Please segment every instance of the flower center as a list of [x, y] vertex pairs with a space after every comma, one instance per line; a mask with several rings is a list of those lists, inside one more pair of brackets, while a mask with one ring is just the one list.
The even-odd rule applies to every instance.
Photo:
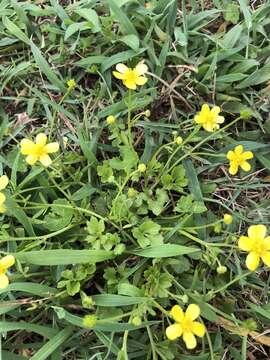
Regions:
[[192, 330], [192, 325], [193, 321], [187, 318], [186, 319], [185, 317], [181, 323], [182, 328], [183, 332], [191, 332]]
[[243, 158], [242, 154], [240, 155], [236, 155], [235, 157], [235, 161], [240, 165], [242, 165], [245, 161]]
[[253, 251], [257, 253], [260, 257], [264, 255], [267, 250], [267, 249], [263, 241], [264, 240], [257, 240], [254, 244], [252, 250]]
[[129, 82], [133, 82], [133, 83], [137, 81], [138, 75], [136, 71], [131, 69], [130, 69], [126, 71], [125, 76], [125, 80], [127, 80]]
[[40, 157], [47, 154], [47, 153], [44, 146], [42, 145], [36, 144], [35, 149], [35, 155], [39, 157]]

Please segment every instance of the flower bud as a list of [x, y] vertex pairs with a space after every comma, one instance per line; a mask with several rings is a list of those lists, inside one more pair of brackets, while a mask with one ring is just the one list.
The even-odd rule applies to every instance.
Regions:
[[138, 167], [138, 171], [142, 173], [146, 171], [146, 165], [142, 163], [143, 164], [139, 164]]
[[87, 328], [92, 328], [96, 325], [97, 321], [97, 316], [95, 315], [86, 315], [83, 320], [83, 325]]
[[110, 125], [114, 124], [116, 120], [114, 116], [112, 115], [111, 115], [107, 117], [106, 120], [107, 124]]
[[232, 215], [228, 214], [224, 214], [223, 220], [226, 225], [230, 225], [232, 223], [233, 219]]
[[227, 267], [222, 265], [219, 265], [216, 270], [218, 274], [223, 274], [227, 272]]
[[132, 320], [132, 324], [135, 326], [140, 326], [142, 322], [140, 317], [139, 316], [135, 316]]
[[146, 110], [144, 114], [145, 114], [146, 117], [150, 117], [151, 113], [150, 110]]
[[135, 197], [137, 194], [137, 190], [136, 190], [133, 188], [129, 188], [128, 191], [128, 197], [131, 198]]
[[181, 145], [183, 141], [182, 137], [178, 136], [177, 138], [176, 136], [175, 142], [177, 145]]

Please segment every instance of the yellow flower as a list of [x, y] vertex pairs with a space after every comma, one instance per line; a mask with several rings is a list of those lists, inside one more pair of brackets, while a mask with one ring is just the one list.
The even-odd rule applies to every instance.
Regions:
[[[8, 184], [9, 180], [7, 176], [5, 175], [4, 175], [0, 177], [0, 190], [1, 190], [5, 189]], [[0, 213], [4, 213], [6, 211], [6, 207], [5, 207], [4, 203], [6, 199], [5, 195], [1, 192], [0, 193]]]
[[224, 214], [223, 220], [226, 225], [230, 225], [232, 223], [233, 219], [232, 215], [228, 214]]
[[200, 112], [196, 115], [194, 119], [196, 123], [201, 125], [205, 130], [209, 132], [213, 132], [218, 129], [219, 129], [220, 125], [218, 124], [222, 124], [225, 120], [224, 117], [219, 115], [220, 111], [221, 111], [220, 107], [216, 106], [214, 106], [210, 111], [209, 105], [207, 104], [203, 104]]
[[47, 136], [43, 133], [41, 133], [36, 136], [36, 143], [27, 139], [23, 139], [20, 144], [21, 148], [21, 153], [24, 155], [28, 155], [26, 158], [26, 162], [31, 165], [34, 165], [38, 160], [46, 167], [48, 166], [53, 162], [48, 154], [56, 152], [59, 150], [59, 144], [56, 142], [51, 143], [47, 144]]
[[7, 287], [9, 283], [9, 280], [7, 274], [6, 276], [7, 269], [14, 265], [15, 261], [15, 259], [13, 255], [7, 255], [0, 260], [0, 289], [3, 289]]
[[73, 90], [77, 85], [75, 80], [73, 79], [71, 79], [67, 81], [68, 90]]
[[229, 174], [234, 175], [238, 172], [239, 165], [244, 171], [248, 171], [251, 169], [251, 165], [245, 160], [253, 159], [253, 152], [249, 151], [244, 152], [243, 146], [241, 145], [237, 145], [233, 151], [229, 150], [227, 154], [227, 158], [230, 162]]
[[166, 335], [169, 340], [174, 340], [181, 336], [182, 336], [187, 348], [190, 349], [194, 349], [197, 344], [195, 336], [202, 337], [205, 335], [206, 330], [204, 325], [199, 322], [194, 320], [198, 318], [200, 314], [200, 309], [198, 305], [194, 304], [190, 304], [187, 309], [185, 314], [179, 305], [173, 306], [170, 313], [172, 317], [175, 321], [175, 323], [166, 328]]
[[143, 76], [148, 70], [148, 67], [144, 64], [140, 63], [134, 68], [128, 68], [126, 65], [122, 64], [117, 64], [116, 66], [116, 70], [118, 71], [114, 71], [113, 74], [116, 78], [122, 80], [123, 83], [127, 88], [135, 90], [138, 84], [139, 85], [143, 85], [147, 82], [147, 78]]
[[106, 120], [107, 124], [110, 125], [114, 124], [116, 120], [114, 116], [112, 115], [111, 115], [107, 117]]
[[241, 236], [238, 243], [238, 246], [240, 249], [249, 253], [246, 259], [246, 265], [249, 270], [255, 271], [259, 265], [261, 258], [263, 263], [269, 267], [270, 267], [270, 236], [265, 237], [267, 229], [265, 225], [251, 225], [248, 230], [248, 236]]

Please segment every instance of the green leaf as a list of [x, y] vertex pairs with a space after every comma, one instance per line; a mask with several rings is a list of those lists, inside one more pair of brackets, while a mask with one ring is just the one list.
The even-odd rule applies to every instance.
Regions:
[[266, 65], [259, 69], [254, 72], [239, 84], [235, 87], [238, 89], [241, 89], [260, 84], [266, 82], [270, 79], [270, 64], [266, 64]]
[[149, 300], [149, 298], [145, 297], [131, 296], [133, 297], [119, 295], [109, 294], [102, 294], [100, 295], [94, 295], [92, 296], [94, 301], [97, 306], [110, 307], [117, 307], [126, 306], [144, 303], [145, 302]]
[[184, 246], [175, 244], [161, 244], [163, 245], [147, 247], [146, 249], [133, 250], [129, 252], [135, 255], [150, 258], [155, 258], [172, 257], [181, 255], [194, 253], [199, 251], [199, 249]]
[[228, 22], [230, 22], [234, 24], [237, 24], [239, 20], [240, 15], [239, 10], [238, 4], [230, 3], [226, 5], [224, 15], [224, 19]]
[[125, 35], [118, 40], [124, 43], [132, 49], [132, 50], [137, 51], [139, 50], [139, 40], [137, 36], [133, 34], [128, 34], [130, 35]]
[[66, 327], [65, 329], [61, 331], [56, 335], [52, 338], [35, 353], [30, 359], [31, 360], [44, 360], [48, 358], [55, 350], [69, 338], [73, 331], [73, 327]]
[[56, 231], [62, 229], [71, 223], [74, 212], [73, 209], [65, 208], [67, 207], [63, 208], [60, 207], [61, 205], [66, 206], [70, 205], [68, 201], [65, 199], [58, 199], [54, 201], [53, 200], [53, 205], [60, 205], [59, 207], [55, 206], [56, 207], [52, 207], [51, 211], [44, 217], [44, 222], [43, 226], [48, 229], [52, 231]]
[[9, 286], [3, 289], [0, 289], [0, 294], [8, 292], [15, 292], [19, 291], [24, 293], [28, 293], [42, 297], [47, 297], [58, 292], [56, 289], [45, 285], [40, 284], [23, 282], [18, 282], [20, 283], [12, 283], [8, 285]]
[[115, 18], [119, 21], [121, 29], [124, 34], [132, 34], [138, 37], [138, 34], [136, 29], [132, 23], [129, 19], [125, 12], [118, 6], [116, 1], [114, 0], [107, 0], [107, 4], [108, 3], [110, 8], [114, 14]]
[[75, 14], [76, 13], [91, 23], [93, 27], [92, 26], [92, 30], [94, 33], [99, 32], [101, 31], [101, 27], [99, 19], [99, 17], [96, 12], [96, 11], [92, 9], [83, 8], [81, 9], [75, 10]]
[[142, 249], [149, 245], [161, 245], [163, 242], [163, 236], [159, 233], [161, 228], [160, 225], [150, 220], [146, 221], [140, 225], [140, 226], [133, 229], [132, 233], [134, 237], [138, 242], [138, 243]]
[[31, 332], [29, 333], [34, 332], [43, 336], [47, 338], [52, 338], [58, 331], [55, 329], [45, 326], [38, 325], [31, 323], [27, 323], [22, 321], [20, 322], [12, 322], [0, 321], [0, 326], [1, 332], [13, 332], [19, 330], [25, 330]]
[[24, 262], [32, 264], [45, 266], [46, 265], [53, 266], [73, 264], [78, 264], [87, 263], [92, 264], [113, 258], [114, 256], [112, 252], [101, 250], [66, 250], [58, 249], [56, 250], [47, 250], [24, 252], [20, 252], [14, 253], [15, 258], [22, 262]]

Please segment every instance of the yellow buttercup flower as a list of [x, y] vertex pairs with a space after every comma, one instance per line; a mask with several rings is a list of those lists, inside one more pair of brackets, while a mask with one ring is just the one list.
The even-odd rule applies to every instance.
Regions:
[[200, 112], [195, 116], [194, 121], [198, 124], [202, 126], [205, 130], [209, 132], [213, 132], [218, 129], [219, 129], [220, 125], [225, 121], [224, 117], [219, 115], [220, 111], [221, 111], [220, 107], [216, 106], [214, 106], [210, 111], [210, 108], [208, 104], [203, 104]]
[[117, 64], [116, 66], [116, 70], [118, 71], [113, 71], [113, 75], [118, 79], [122, 80], [123, 83], [127, 88], [135, 90], [138, 84], [139, 85], [143, 85], [147, 82], [147, 78], [143, 75], [148, 71], [148, 67], [144, 64], [140, 63], [134, 68], [128, 68], [126, 65], [122, 64]]
[[[5, 175], [4, 175], [0, 177], [0, 191], [5, 189], [8, 184], [9, 180], [7, 176]], [[0, 194], [0, 213], [4, 213], [6, 210], [6, 208], [4, 204], [6, 199], [6, 197], [1, 191]]]
[[246, 265], [249, 270], [255, 271], [259, 265], [261, 259], [266, 266], [270, 267], [270, 236], [266, 236], [267, 229], [265, 225], [253, 225], [248, 228], [248, 236], [241, 236], [238, 243], [238, 246], [240, 249], [249, 253], [246, 259]]
[[51, 143], [47, 144], [47, 136], [43, 133], [41, 133], [36, 136], [36, 143], [28, 139], [23, 139], [20, 144], [21, 148], [21, 153], [24, 155], [28, 155], [26, 158], [26, 162], [31, 165], [33, 165], [38, 161], [39, 161], [46, 167], [48, 166], [53, 162], [48, 154], [56, 152], [59, 150], [59, 144], [56, 142]]
[[244, 149], [242, 145], [237, 145], [233, 151], [232, 150], [228, 151], [227, 156], [227, 158], [230, 162], [229, 174], [234, 175], [238, 172], [239, 166], [245, 171], [249, 171], [251, 169], [251, 165], [245, 160], [253, 159], [253, 152], [249, 151], [244, 152]]
[[193, 349], [196, 347], [197, 343], [195, 336], [202, 337], [205, 335], [206, 330], [204, 325], [198, 321], [194, 321], [200, 316], [200, 309], [198, 305], [194, 304], [190, 304], [187, 308], [185, 314], [179, 305], [173, 306], [170, 313], [171, 317], [175, 320], [175, 323], [171, 325], [166, 328], [166, 335], [169, 340], [174, 340], [181, 336], [182, 336], [187, 348], [189, 349]]
[[68, 90], [73, 90], [77, 85], [76, 81], [73, 79], [71, 79], [67, 81]]
[[15, 261], [15, 259], [13, 255], [6, 255], [8, 256], [4, 256], [1, 260], [0, 258], [0, 289], [3, 289], [7, 287], [9, 283], [9, 280], [7, 275], [6, 274], [7, 270], [14, 265]]

